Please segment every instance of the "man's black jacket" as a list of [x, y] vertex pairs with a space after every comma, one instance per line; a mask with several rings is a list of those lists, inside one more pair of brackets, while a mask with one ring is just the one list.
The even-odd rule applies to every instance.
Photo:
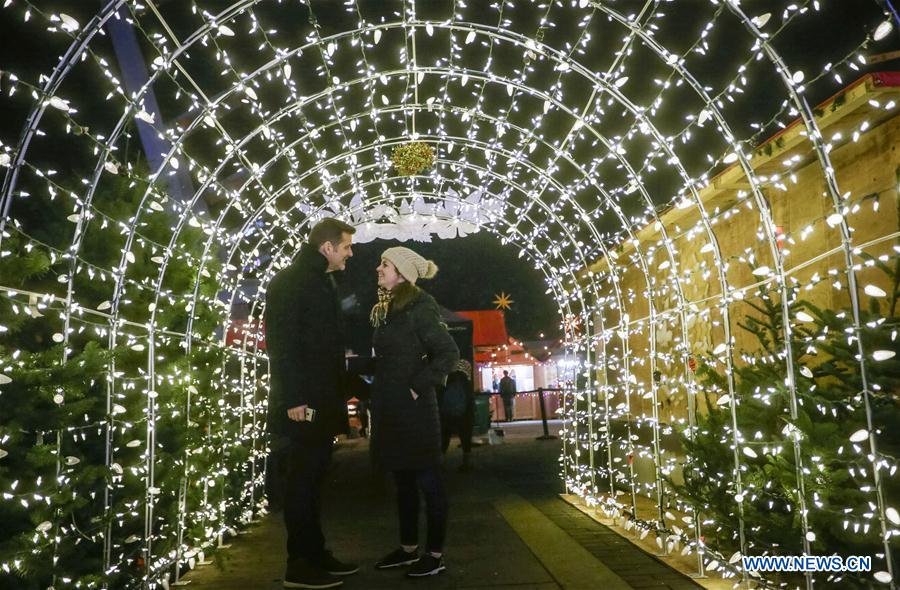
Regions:
[[[267, 289], [265, 314], [266, 346], [269, 357], [271, 380], [270, 385], [268, 430], [276, 438], [330, 437], [348, 430], [347, 408], [344, 395], [345, 373], [345, 357], [340, 306], [333, 276], [327, 272], [327, 259], [309, 244], [304, 244], [295, 260], [275, 276]], [[317, 412], [312, 422], [294, 422], [287, 417], [287, 409], [305, 404]]]

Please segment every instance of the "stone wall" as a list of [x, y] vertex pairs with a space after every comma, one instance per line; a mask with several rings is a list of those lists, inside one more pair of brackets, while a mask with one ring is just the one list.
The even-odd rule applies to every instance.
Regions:
[[[672, 273], [677, 271], [683, 295], [690, 308], [687, 314], [688, 351], [700, 362], [726, 340], [716, 261], [705, 229], [697, 225], [698, 211], [693, 204], [683, 209], [674, 208], [660, 216], [675, 251], [675, 265], [669, 263], [660, 229], [652, 224], [638, 232], [644, 264], [651, 271], [646, 276], [641, 268], [641, 258], [631, 242], [621, 248], [617, 261], [620, 289], [631, 327], [628, 340], [632, 416], [648, 416], [652, 410], [648, 282], [649, 278], [657, 314], [679, 308]], [[821, 308], [840, 309], [850, 306], [840, 232], [825, 220], [835, 212], [822, 170], [809, 141], [794, 129], [794, 140], [785, 132], [787, 147], [776, 139], [756, 152], [752, 162], [757, 175], [782, 174], [784, 160], [794, 158], [793, 179], [783, 174], [783, 190], [767, 182], [763, 190], [775, 224], [788, 238], [783, 242], [784, 266], [791, 280], [803, 287], [801, 298]], [[830, 153], [839, 187], [851, 212], [846, 217], [852, 229], [851, 244], [865, 255], [895, 257], [896, 232], [900, 229], [897, 189], [900, 178], [900, 116], [890, 116], [852, 141], [852, 133], [867, 116], [871, 121], [881, 112], [866, 109], [866, 100], [876, 99], [870, 90], [843, 111], [832, 106], [823, 129], [825, 137], [837, 145]], [[732, 301], [728, 309], [735, 350], [735, 362], [741, 362], [739, 353], [758, 350], [757, 338], [738, 326], [748, 317], [759, 313], [750, 305], [761, 303], [755, 286], [766, 278], [753, 274], [752, 267], [776, 266], [745, 177], [733, 174], [727, 184], [714, 179], [699, 193], [709, 213], [730, 288], [743, 290], [743, 300]], [[668, 321], [657, 322], [657, 360], [662, 379], [658, 389], [660, 421], [671, 423], [686, 419], [687, 405], [684, 385], [690, 374], [684, 369], [684, 356], [676, 354], [681, 338], [679, 315], [672, 313]], [[597, 378], [616, 387], [616, 403], [622, 403], [625, 384], [622, 364], [611, 360]], [[868, 301], [862, 290], [866, 284], [875, 284], [889, 292], [882, 272], [864, 266], [857, 275], [863, 305]], [[607, 343], [607, 352], [621, 360], [622, 344], [617, 336]], [[606, 304], [604, 313], [607, 326], [618, 322], [620, 311]], [[612, 282], [605, 282], [603, 295], [613, 300]], [[598, 272], [609, 271], [605, 260], [591, 268]], [[863, 265], [865, 260], [857, 255], [853, 263]], [[836, 279], [843, 283], [842, 288], [834, 288]], [[834, 139], [837, 132], [845, 139]]]

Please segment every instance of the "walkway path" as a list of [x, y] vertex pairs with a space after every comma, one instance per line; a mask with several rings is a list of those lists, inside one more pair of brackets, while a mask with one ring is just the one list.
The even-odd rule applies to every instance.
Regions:
[[[460, 450], [452, 447], [445, 467], [452, 506], [446, 551], [447, 572], [430, 579], [408, 580], [398, 571], [377, 571], [371, 563], [397, 545], [397, 529], [391, 484], [373, 473], [369, 466], [366, 440], [353, 440], [342, 443], [335, 459], [323, 507], [326, 535], [336, 556], [363, 564], [360, 573], [346, 578], [345, 589], [427, 588], [432, 589], [464, 588], [502, 590], [600, 589], [613, 590], [629, 588], [683, 590], [700, 588], [694, 582], [653, 558], [558, 498], [563, 490], [558, 477], [560, 441], [535, 441], [534, 436], [540, 433], [539, 423], [517, 423], [505, 426], [507, 443], [474, 449], [475, 471], [459, 474]], [[233, 540], [233, 546], [218, 556], [219, 564], [196, 569], [187, 577], [193, 590], [279, 590], [284, 568], [284, 534], [279, 514], [273, 514], [245, 534]]]

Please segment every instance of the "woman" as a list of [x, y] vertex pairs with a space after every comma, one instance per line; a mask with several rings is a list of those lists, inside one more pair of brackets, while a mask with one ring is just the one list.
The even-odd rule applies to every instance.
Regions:
[[[443, 545], [446, 532], [448, 503], [440, 470], [441, 454], [441, 432], [436, 390], [459, 360], [459, 352], [441, 319], [438, 305], [432, 297], [415, 286], [416, 280], [432, 278], [437, 272], [436, 265], [407, 248], [397, 247], [385, 250], [378, 268], [379, 302], [373, 308], [370, 318], [375, 329], [373, 340], [377, 362], [372, 395], [371, 447], [376, 462], [384, 469], [392, 471], [396, 482], [401, 546], [376, 563], [378, 570], [410, 565], [407, 575], [413, 577], [434, 575], [444, 570]], [[427, 543], [421, 557], [418, 552], [419, 491], [425, 498], [427, 526]]]

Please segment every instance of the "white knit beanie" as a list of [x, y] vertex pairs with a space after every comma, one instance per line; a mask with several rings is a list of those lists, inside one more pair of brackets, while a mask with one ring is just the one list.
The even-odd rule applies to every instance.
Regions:
[[421, 278], [430, 279], [436, 275], [438, 268], [434, 262], [426, 259], [408, 248], [402, 247], [394, 247], [386, 250], [381, 257], [389, 261], [394, 264], [400, 274], [410, 283], [415, 284], [417, 279]]

